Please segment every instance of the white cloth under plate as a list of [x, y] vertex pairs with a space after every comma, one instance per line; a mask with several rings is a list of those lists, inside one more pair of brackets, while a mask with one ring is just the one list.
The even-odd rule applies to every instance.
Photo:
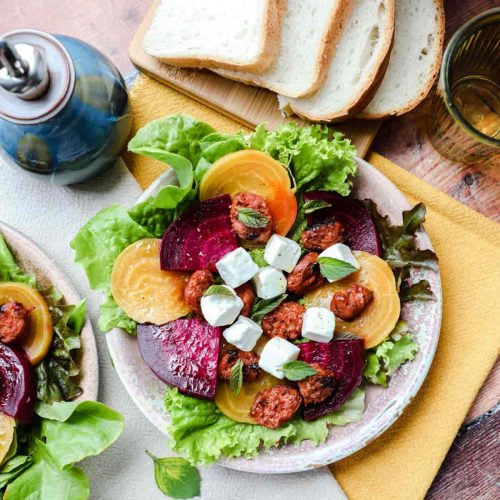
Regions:
[[[130, 206], [142, 191], [122, 161], [101, 175], [77, 186], [61, 187], [52, 185], [41, 177], [35, 177], [10, 164], [0, 153], [0, 219], [35, 240], [47, 254], [51, 255], [73, 282], [81, 296], [88, 298], [89, 312], [93, 325], [99, 353], [100, 375], [99, 399], [123, 413], [125, 420], [125, 431], [119, 440], [103, 454], [82, 463], [91, 483], [91, 499], [102, 500], [152, 500], [165, 498], [155, 485], [152, 461], [143, 451], [148, 450], [160, 457], [172, 454], [165, 438], [138, 410], [124, 389], [110, 361], [104, 335], [97, 330], [96, 320], [100, 297], [96, 292], [91, 292], [82, 269], [75, 265], [69, 243], [79, 228], [96, 212], [114, 203]], [[264, 500], [343, 499], [347, 498], [326, 467], [299, 474], [277, 475], [254, 475], [214, 466], [200, 468], [202, 479], [202, 498], [213, 500]]]

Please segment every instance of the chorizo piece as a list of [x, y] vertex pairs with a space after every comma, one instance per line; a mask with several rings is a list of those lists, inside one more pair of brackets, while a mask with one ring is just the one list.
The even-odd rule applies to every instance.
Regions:
[[345, 321], [351, 321], [361, 314], [366, 307], [373, 301], [373, 293], [370, 289], [358, 284], [351, 284], [347, 289], [339, 291], [333, 294], [330, 306], [333, 313], [338, 317]]
[[297, 382], [299, 391], [306, 405], [322, 402], [332, 394], [335, 387], [335, 379], [332, 371], [323, 368], [318, 364], [314, 363], [310, 365], [315, 369], [317, 373], [302, 380]]
[[311, 252], [302, 257], [287, 278], [287, 289], [290, 293], [302, 295], [315, 288], [321, 286], [326, 279], [321, 275], [319, 265], [317, 264], [318, 254], [315, 252]]
[[342, 242], [344, 237], [343, 232], [343, 227], [340, 222], [331, 219], [319, 222], [312, 225], [303, 232], [301, 236], [301, 242], [306, 249], [316, 251], [321, 251], [326, 249], [336, 243]]
[[246, 382], [253, 382], [257, 379], [261, 372], [261, 370], [258, 364], [259, 358], [254, 352], [245, 352], [234, 349], [231, 349], [223, 354], [220, 359], [218, 369], [219, 378], [223, 380], [229, 381], [232, 368], [238, 360], [241, 360], [243, 364], [243, 380]]
[[[233, 197], [230, 212], [230, 216], [233, 229], [238, 237], [243, 240], [247, 240], [260, 244], [265, 244], [271, 236], [273, 231], [273, 222], [271, 213], [265, 200], [261, 196], [247, 192], [237, 194]], [[257, 211], [265, 217], [268, 221], [261, 227], [251, 227], [244, 224], [240, 219], [239, 209], [248, 208]]]
[[30, 309], [25, 308], [23, 304], [13, 301], [9, 301], [0, 307], [0, 341], [6, 344], [14, 344], [20, 342], [23, 338], [28, 326]]
[[255, 299], [255, 293], [252, 287], [249, 283], [245, 283], [234, 290], [243, 302], [243, 307], [240, 314], [247, 317], [250, 317], [252, 309]]
[[305, 311], [305, 307], [297, 302], [288, 301], [283, 303], [275, 309], [263, 317], [262, 324], [263, 333], [270, 338], [277, 337], [290, 340], [296, 340], [301, 334], [303, 320], [303, 316]]
[[208, 270], [197, 270], [190, 276], [184, 292], [186, 302], [191, 310], [199, 316], [202, 316], [200, 301], [207, 289], [215, 282], [211, 272]]
[[277, 428], [292, 419], [300, 407], [302, 401], [299, 393], [297, 389], [284, 385], [278, 385], [259, 392], [256, 396], [250, 412], [251, 417], [260, 425], [273, 429]]

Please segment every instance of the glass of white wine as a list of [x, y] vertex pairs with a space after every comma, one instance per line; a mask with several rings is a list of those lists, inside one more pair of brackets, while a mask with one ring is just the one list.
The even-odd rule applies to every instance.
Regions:
[[485, 12], [474, 18], [459, 29], [451, 39], [444, 53], [437, 90], [431, 104], [431, 109], [427, 119], [427, 132], [434, 147], [445, 157], [453, 161], [466, 164], [484, 161], [500, 154], [500, 7]]

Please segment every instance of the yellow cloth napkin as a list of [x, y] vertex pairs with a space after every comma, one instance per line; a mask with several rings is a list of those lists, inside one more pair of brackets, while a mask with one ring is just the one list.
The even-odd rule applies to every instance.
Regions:
[[[427, 221], [425, 226], [439, 257], [444, 299], [441, 337], [431, 370], [419, 393], [394, 425], [378, 439], [353, 456], [329, 466], [350, 499], [422, 499], [434, 478], [472, 403], [498, 356], [500, 345], [500, 338], [498, 325], [500, 269], [500, 226], [456, 201], [379, 155], [371, 154], [368, 160], [397, 185], [411, 203], [422, 202], [427, 206]], [[133, 132], [153, 119], [179, 112], [190, 114], [209, 123], [218, 130], [232, 132], [242, 128], [238, 123], [183, 95], [146, 77], [141, 74], [130, 93], [134, 118]], [[143, 189], [147, 186], [166, 168], [160, 162], [129, 154], [125, 161]]]

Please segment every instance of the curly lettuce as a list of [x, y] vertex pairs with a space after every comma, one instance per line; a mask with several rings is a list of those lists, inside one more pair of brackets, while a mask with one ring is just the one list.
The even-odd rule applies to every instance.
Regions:
[[170, 415], [171, 422], [169, 427], [170, 443], [173, 450], [183, 456], [192, 464], [206, 464], [215, 462], [220, 456], [253, 458], [260, 450], [275, 447], [278, 443], [299, 445], [303, 440], [310, 440], [316, 445], [325, 441], [328, 435], [328, 425], [343, 425], [361, 420], [364, 410], [364, 390], [356, 389], [347, 402], [335, 412], [313, 421], [306, 421], [298, 417], [278, 429], [270, 429], [257, 425], [236, 422], [220, 412], [215, 403], [210, 401], [197, 399], [181, 394], [177, 389], [168, 388], [165, 398], [165, 406]]
[[386, 387], [390, 377], [400, 366], [409, 361], [413, 360], [419, 349], [418, 343], [413, 340], [413, 336], [409, 331], [407, 323], [403, 320], [399, 320], [389, 337], [382, 343], [366, 352], [366, 364], [364, 372], [365, 379], [370, 383]]

